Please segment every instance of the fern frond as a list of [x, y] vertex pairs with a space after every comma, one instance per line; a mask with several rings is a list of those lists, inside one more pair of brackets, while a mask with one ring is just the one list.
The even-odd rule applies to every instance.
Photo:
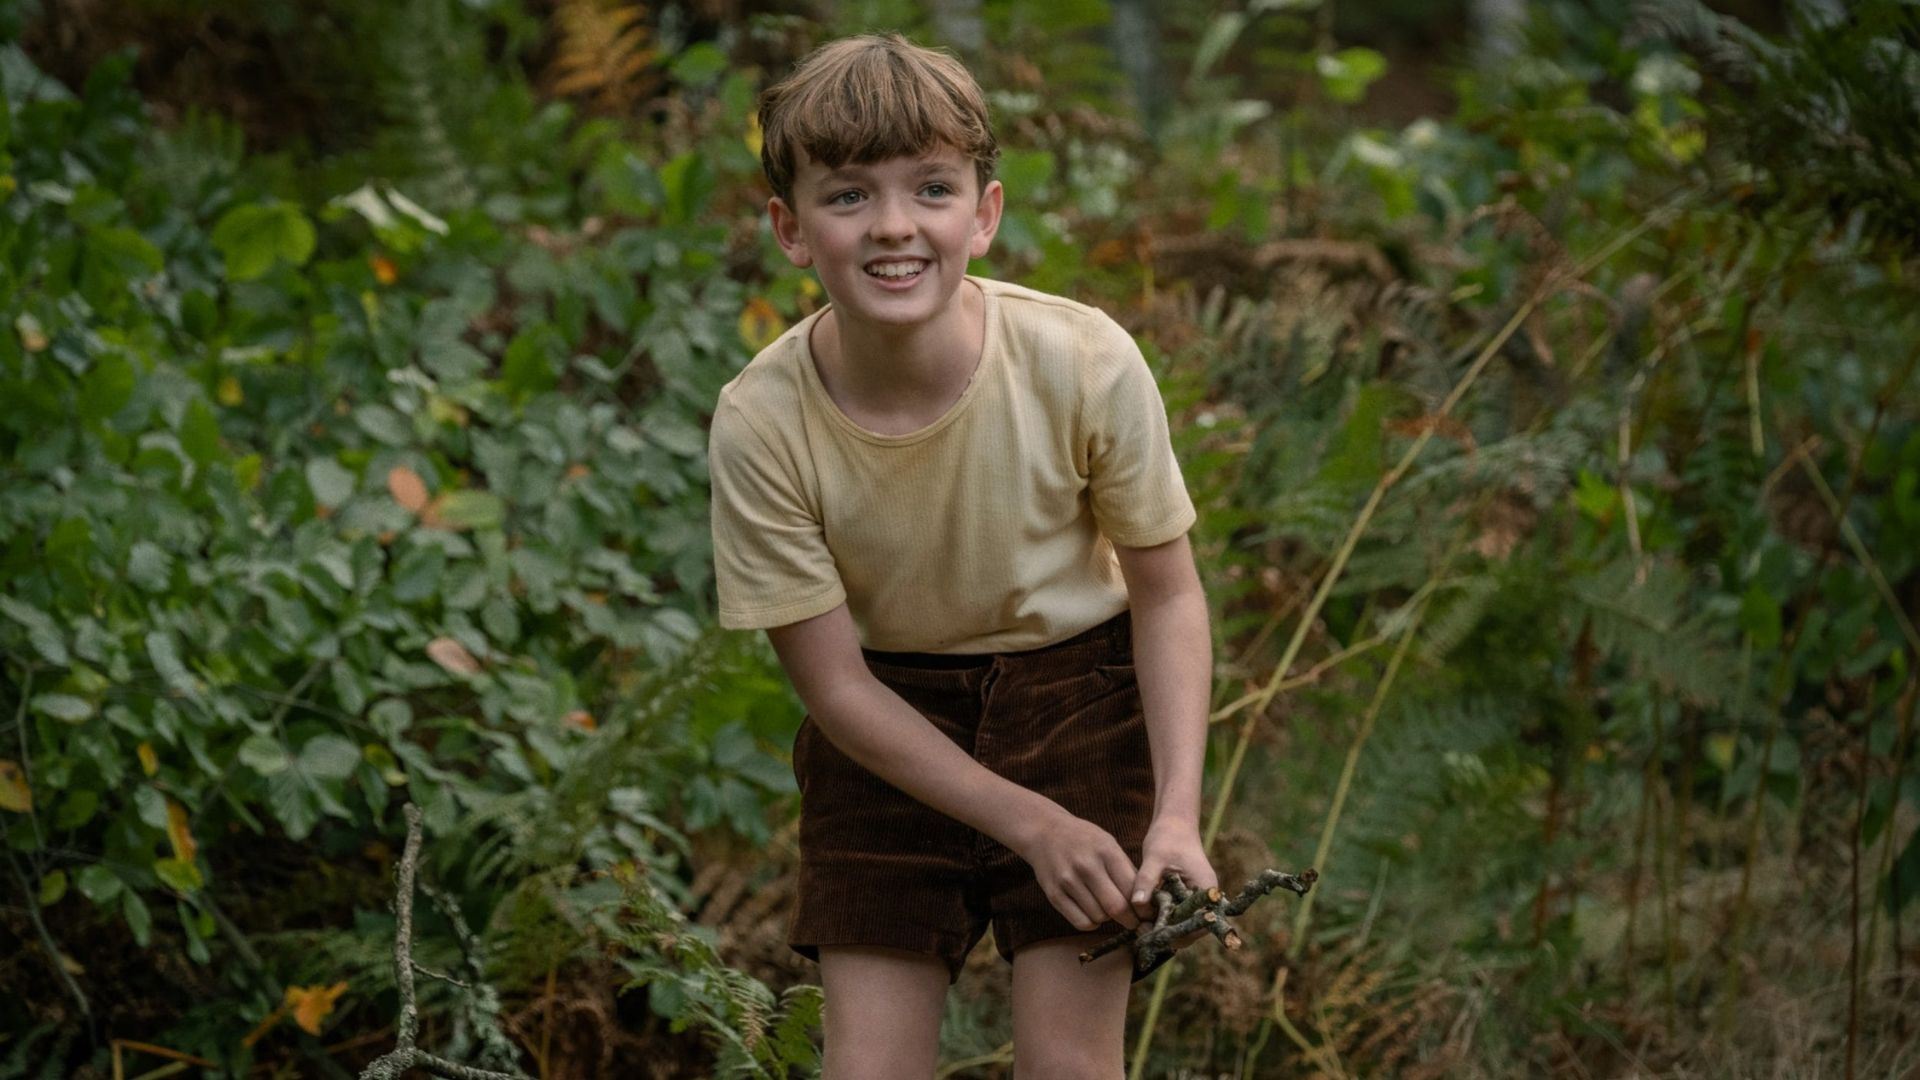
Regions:
[[638, 4], [625, 5], [607, 0], [564, 0], [554, 13], [559, 29], [559, 42], [552, 70], [551, 90], [558, 95], [586, 97], [597, 111], [617, 114], [628, 112], [652, 92], [654, 81], [646, 75], [659, 54], [650, 44], [651, 33], [644, 22], [646, 10]]

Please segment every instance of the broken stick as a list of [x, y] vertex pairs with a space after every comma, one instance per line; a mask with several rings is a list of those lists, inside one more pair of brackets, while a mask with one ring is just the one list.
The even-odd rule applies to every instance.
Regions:
[[1203, 891], [1189, 890], [1176, 872], [1168, 872], [1153, 895], [1156, 910], [1150, 927], [1123, 931], [1079, 955], [1083, 964], [1130, 944], [1133, 948], [1135, 972], [1147, 972], [1178, 950], [1180, 939], [1199, 930], [1212, 933], [1229, 951], [1240, 948], [1244, 941], [1227, 919], [1242, 914], [1260, 898], [1279, 888], [1304, 896], [1318, 879], [1317, 871], [1309, 868], [1296, 876], [1268, 868], [1252, 879], [1229, 901], [1217, 886]]

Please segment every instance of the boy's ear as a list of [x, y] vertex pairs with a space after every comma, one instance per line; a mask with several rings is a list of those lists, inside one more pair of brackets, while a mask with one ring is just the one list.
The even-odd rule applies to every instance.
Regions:
[[795, 267], [803, 269], [811, 266], [813, 259], [800, 227], [796, 213], [782, 198], [776, 196], [770, 199], [767, 208], [773, 233], [784, 254]]
[[983, 191], [975, 209], [974, 231], [970, 243], [969, 256], [973, 259], [983, 258], [988, 252], [1000, 222], [1003, 209], [1004, 195], [1003, 185], [996, 179], [989, 182]]

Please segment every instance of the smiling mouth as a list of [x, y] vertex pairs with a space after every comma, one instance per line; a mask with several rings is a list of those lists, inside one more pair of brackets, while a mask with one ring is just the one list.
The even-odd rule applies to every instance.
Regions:
[[864, 270], [868, 275], [887, 280], [898, 281], [910, 279], [919, 275], [928, 265], [925, 260], [896, 260], [894, 261], [878, 261], [867, 265]]

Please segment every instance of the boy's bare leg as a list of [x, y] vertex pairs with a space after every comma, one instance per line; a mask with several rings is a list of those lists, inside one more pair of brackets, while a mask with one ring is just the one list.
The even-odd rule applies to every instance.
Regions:
[[1131, 950], [1119, 950], [1083, 965], [1077, 955], [1107, 935], [1095, 933], [1042, 940], [1024, 948], [1014, 955], [1013, 991], [1015, 1080], [1120, 1080], [1124, 1075], [1124, 1046], [1126, 1009], [1131, 983]]
[[921, 1080], [932, 1077], [937, 1061], [938, 1038], [949, 978], [948, 966], [940, 959], [889, 948], [862, 946], [822, 946], [819, 950], [825, 1004], [823, 1080]]

